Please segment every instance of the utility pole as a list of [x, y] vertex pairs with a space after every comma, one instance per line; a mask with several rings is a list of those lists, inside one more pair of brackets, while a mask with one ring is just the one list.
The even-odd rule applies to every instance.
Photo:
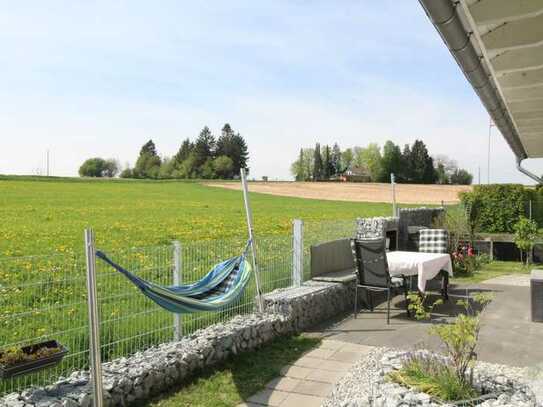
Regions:
[[489, 118], [489, 122], [488, 141], [487, 162], [487, 184], [490, 184], [490, 158], [491, 140], [491, 131], [495, 124], [493, 123], [491, 118]]
[[480, 186], [481, 182], [481, 173], [480, 164], [478, 167], [478, 183]]
[[46, 154], [46, 175], [49, 176], [50, 176], [50, 166], [49, 153], [49, 149], [47, 149]]

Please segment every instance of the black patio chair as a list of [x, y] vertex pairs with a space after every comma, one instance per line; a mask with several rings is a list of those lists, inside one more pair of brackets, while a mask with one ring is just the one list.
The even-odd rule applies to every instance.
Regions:
[[406, 303], [406, 309], [408, 316], [410, 315], [408, 305], [408, 286], [405, 277], [390, 277], [386, 256], [385, 243], [385, 239], [373, 239], [369, 240], [361, 239], [351, 239], [351, 246], [356, 267], [357, 280], [355, 288], [354, 319], [357, 315], [358, 289], [360, 287], [365, 289], [368, 295], [369, 308], [373, 312], [374, 309], [372, 295], [373, 291], [387, 291], [387, 324], [390, 324], [390, 314], [391, 292], [401, 289], [405, 295]]

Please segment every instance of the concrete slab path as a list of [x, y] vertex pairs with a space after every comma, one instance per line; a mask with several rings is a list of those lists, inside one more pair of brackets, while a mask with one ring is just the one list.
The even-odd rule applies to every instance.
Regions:
[[369, 352], [372, 347], [326, 339], [321, 342], [320, 346], [308, 352], [292, 364], [284, 367], [279, 377], [271, 381], [266, 385], [266, 389], [252, 396], [244, 403], [238, 406], [305, 407], [319, 407], [327, 396], [332, 390], [333, 386], [341, 377], [345, 375], [352, 365], [365, 354]]

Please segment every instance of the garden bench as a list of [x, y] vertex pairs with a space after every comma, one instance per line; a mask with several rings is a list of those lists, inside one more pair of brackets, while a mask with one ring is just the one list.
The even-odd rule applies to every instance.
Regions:
[[311, 246], [310, 250], [311, 264], [311, 279], [315, 281], [336, 282], [347, 284], [356, 281], [356, 267], [352, 252], [350, 239], [347, 238], [331, 241]]

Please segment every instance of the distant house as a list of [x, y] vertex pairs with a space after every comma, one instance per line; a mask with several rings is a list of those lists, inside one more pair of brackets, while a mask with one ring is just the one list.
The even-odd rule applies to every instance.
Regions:
[[350, 166], [343, 174], [339, 176], [339, 180], [345, 182], [371, 182], [371, 177], [367, 168], [363, 166]]

